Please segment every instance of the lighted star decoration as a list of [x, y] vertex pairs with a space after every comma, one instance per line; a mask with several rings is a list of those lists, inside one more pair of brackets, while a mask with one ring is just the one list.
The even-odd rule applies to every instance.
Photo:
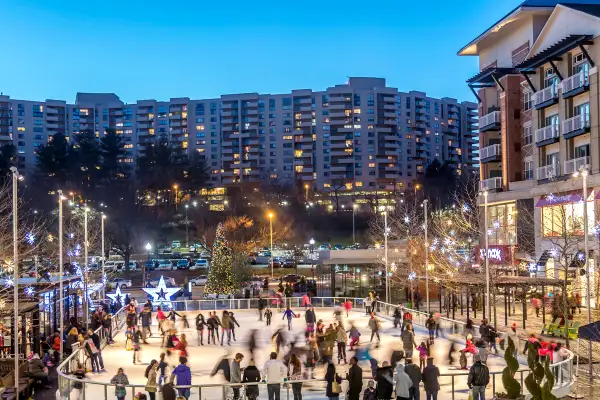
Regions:
[[178, 287], [172, 288], [168, 288], [165, 283], [162, 275], [157, 286], [154, 288], [143, 288], [142, 290], [152, 296], [154, 302], [166, 302], [171, 301], [171, 297], [176, 293], [182, 289]]
[[26, 242], [30, 245], [33, 245], [35, 242], [35, 234], [32, 232], [30, 232], [26, 234], [25, 237]]
[[409, 272], [408, 279], [410, 281], [412, 281], [416, 279], [416, 272], [411, 272], [410, 274]]
[[8, 288], [14, 286], [14, 282], [12, 278], [7, 278], [9, 279], [6, 279], [5, 283], [5, 287]]
[[33, 287], [29, 286], [25, 288], [24, 291], [25, 294], [30, 297], [33, 297], [35, 293], [35, 289]]
[[122, 295], [121, 289], [119, 285], [115, 285], [117, 286], [115, 291], [116, 292], [111, 294], [107, 293], [106, 296], [112, 300], [113, 302], [118, 303], [124, 298], [123, 293]]

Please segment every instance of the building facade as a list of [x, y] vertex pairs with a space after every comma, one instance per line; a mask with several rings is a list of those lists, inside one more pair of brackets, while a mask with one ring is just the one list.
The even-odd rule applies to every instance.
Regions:
[[[556, 265], [568, 266], [568, 273], [574, 278], [581, 275], [577, 269], [584, 257], [584, 220], [588, 221], [589, 249], [598, 251], [598, 241], [593, 237], [599, 220], [600, 168], [599, 88], [597, 63], [600, 59], [600, 1], [560, 1], [530, 0], [523, 3], [458, 52], [463, 56], [479, 56], [480, 73], [467, 81], [478, 97], [480, 130], [481, 189], [487, 189], [489, 240], [490, 246], [517, 246], [517, 255], [522, 248], [531, 248], [529, 258], [535, 258], [536, 263], [531, 263], [532, 270], [550, 277], [559, 274]], [[534, 223], [534, 235], [520, 235], [519, 219], [522, 214], [530, 214]], [[589, 273], [595, 280], [594, 265], [595, 257], [589, 256]], [[584, 181], [588, 197], [584, 198]], [[584, 201], [588, 210], [584, 216]], [[586, 179], [581, 178], [585, 169]]]
[[17, 147], [20, 167], [29, 170], [35, 167], [35, 147], [47, 142], [54, 133], [62, 132], [71, 137], [85, 130], [94, 131], [99, 138], [108, 127], [113, 129], [126, 140], [127, 156], [121, 161], [132, 164], [157, 137], [167, 137], [173, 146], [183, 149], [188, 155], [197, 154], [205, 159], [211, 171], [211, 177], [216, 186], [268, 180], [300, 182], [315, 191], [344, 190], [391, 190], [409, 186], [424, 173], [427, 165], [436, 159], [451, 166], [461, 174], [478, 174], [477, 104], [448, 98], [435, 99], [416, 91], [404, 93], [387, 86], [384, 78], [350, 78], [348, 83], [331, 87], [324, 91], [296, 90], [286, 94], [266, 95], [254, 93], [225, 95], [214, 99], [173, 98], [168, 101], [141, 100], [133, 104], [124, 104], [117, 95], [109, 93], [78, 93], [74, 104], [53, 100], [27, 102], [0, 95], [0, 143], [13, 142]]

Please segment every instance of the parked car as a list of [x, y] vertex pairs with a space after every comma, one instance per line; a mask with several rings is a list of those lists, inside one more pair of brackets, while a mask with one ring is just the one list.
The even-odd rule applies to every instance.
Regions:
[[188, 269], [189, 267], [189, 261], [186, 259], [180, 259], [174, 264], [173, 264], [172, 268], [173, 270], [182, 269]]
[[[176, 282], [174, 278], [170, 277], [163, 277], [164, 280], [166, 285], [169, 287], [170, 286], [176, 286]], [[154, 287], [158, 286], [160, 279], [161, 278], [154, 278], [147, 282], [147, 286], [150, 287]]]
[[321, 250], [329, 250], [331, 249], [331, 245], [328, 243], [323, 243], [325, 244], [321, 244], [318, 249]]
[[333, 247], [334, 250], [343, 250], [344, 248], [344, 246], [340, 244], [335, 244]]
[[172, 262], [169, 260], [161, 260], [159, 263], [158, 267], [155, 269], [160, 270], [171, 270], [173, 266]]
[[206, 268], [209, 268], [209, 262], [205, 259], [197, 259], [194, 263], [190, 268], [190, 270], [194, 270]]
[[113, 286], [123, 288], [121, 289], [130, 288], [132, 285], [132, 281], [127, 279], [119, 278], [115, 278], [109, 281], [109, 283]]
[[283, 260], [282, 265], [283, 268], [293, 268], [295, 264], [293, 259], [289, 258]]
[[155, 269], [155, 267], [157, 260], [149, 260], [144, 263], [145, 270], [147, 271], [151, 271]]
[[283, 282], [296, 283], [294, 282], [300, 281], [301, 277], [300, 275], [294, 274], [291, 274], [284, 276], [282, 279]]
[[192, 285], [193, 286], [202, 286], [206, 285], [207, 281], [207, 276], [205, 275], [200, 275], [200, 276], [190, 279], [189, 281]]
[[117, 269], [117, 261], [106, 261], [104, 265], [105, 271], [113, 271]]
[[[125, 265], [124, 261], [121, 261], [116, 263], [116, 270], [120, 272], [123, 271], [124, 271], [124, 265]], [[130, 261], [129, 264], [129, 270], [132, 271], [136, 271], [137, 269], [137, 262], [133, 261]]]

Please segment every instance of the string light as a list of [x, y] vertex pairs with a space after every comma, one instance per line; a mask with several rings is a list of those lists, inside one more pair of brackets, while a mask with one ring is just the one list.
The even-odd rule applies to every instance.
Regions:
[[25, 288], [24, 291], [27, 296], [32, 297], [34, 296], [35, 292], [34, 288], [30, 286], [29, 286]]
[[26, 234], [25, 237], [26, 242], [30, 245], [33, 245], [35, 242], [35, 236], [33, 232], [30, 232]]

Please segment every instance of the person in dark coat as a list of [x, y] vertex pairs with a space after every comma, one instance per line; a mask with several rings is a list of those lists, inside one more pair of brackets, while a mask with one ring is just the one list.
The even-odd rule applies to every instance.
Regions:
[[341, 384], [341, 378], [336, 372], [335, 365], [332, 363], [328, 363], [327, 370], [325, 375], [325, 379], [327, 383], [326, 390], [326, 395], [328, 399], [339, 399], [339, 393], [334, 393], [332, 389], [334, 380], [339, 384]]
[[[260, 373], [258, 369], [255, 365], [254, 359], [251, 359], [249, 363], [248, 367], [245, 368], [242, 380], [242, 383], [247, 383], [260, 382], [261, 378]], [[248, 385], [246, 388], [246, 395], [249, 400], [254, 400], [258, 398], [259, 394], [259, 389], [258, 385]]]
[[425, 392], [428, 399], [430, 398], [437, 399], [437, 394], [440, 389], [439, 380], [440, 372], [438, 367], [433, 364], [433, 358], [429, 357], [427, 360], [427, 365], [424, 369], [422, 374], [422, 378], [424, 385]]
[[394, 389], [393, 378], [393, 370], [386, 360], [384, 361], [382, 367], [378, 368], [376, 372], [377, 392], [377, 399], [389, 399], [392, 397], [392, 393]]
[[408, 397], [411, 399], [420, 399], [419, 386], [422, 379], [422, 375], [421, 371], [419, 367], [413, 363], [411, 358], [406, 358], [406, 364], [404, 370], [410, 377], [414, 385], [409, 389], [410, 396]]
[[362, 389], [362, 369], [358, 365], [358, 360], [355, 356], [350, 359], [350, 367], [346, 377], [349, 383], [347, 399], [350, 400], [359, 400]]

